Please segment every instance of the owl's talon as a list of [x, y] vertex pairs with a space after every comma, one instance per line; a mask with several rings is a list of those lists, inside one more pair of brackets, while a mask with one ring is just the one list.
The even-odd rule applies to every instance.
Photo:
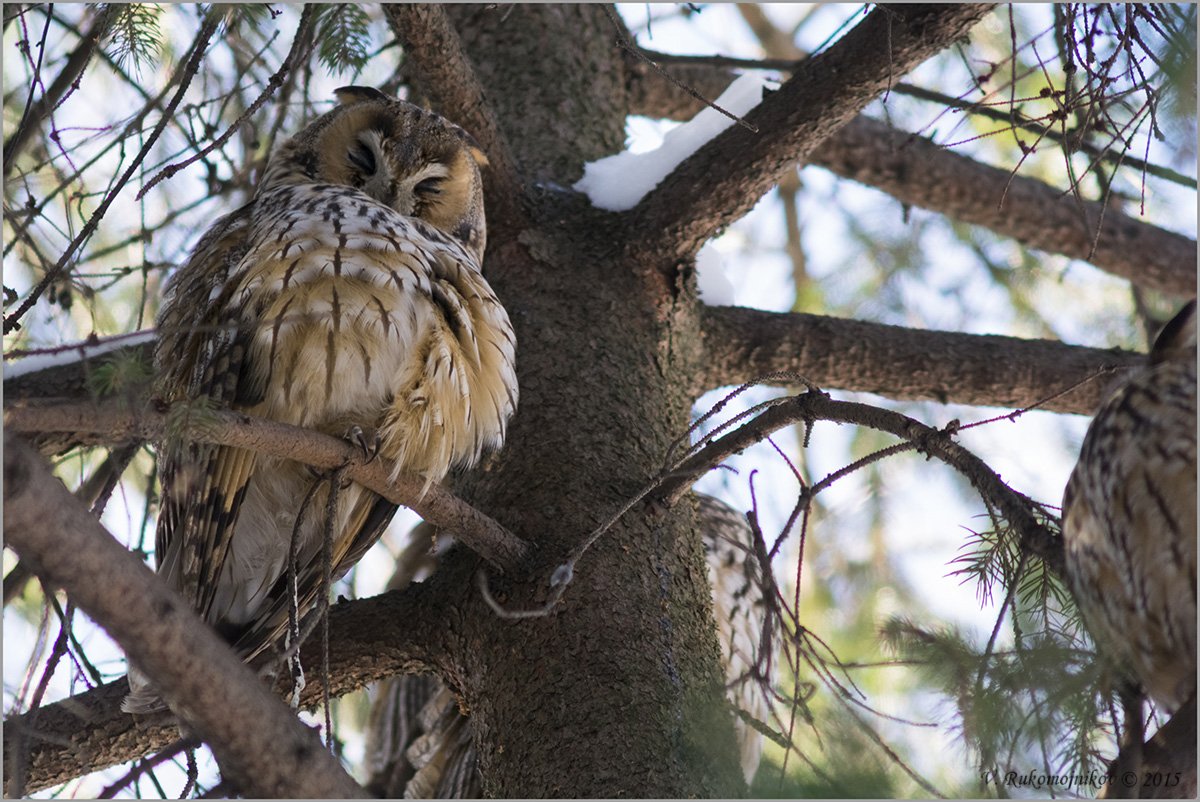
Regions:
[[345, 439], [362, 450], [365, 464], [369, 464], [377, 458], [382, 446], [382, 438], [378, 431], [373, 432], [373, 439], [368, 443], [367, 435], [359, 425], [352, 425], [343, 437]]

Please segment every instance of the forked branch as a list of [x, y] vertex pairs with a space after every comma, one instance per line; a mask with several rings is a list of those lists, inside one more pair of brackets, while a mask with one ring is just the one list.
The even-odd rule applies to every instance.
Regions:
[[911, 5], [877, 6], [864, 20], [828, 50], [805, 61], [792, 77], [744, 118], [759, 130], [759, 134], [735, 125], [705, 145], [657, 186], [629, 215], [632, 222], [631, 247], [637, 253], [654, 253], [665, 265], [691, 258], [706, 240], [751, 209], [778, 181], [781, 175], [849, 121], [904, 74], [962, 36], [992, 8], [990, 4], [963, 5]]
[[[110, 633], [136, 662], [155, 678], [158, 688], [202, 739], [210, 744], [225, 774], [252, 796], [354, 798], [366, 795], [284, 703], [269, 692], [209, 627], [202, 626], [192, 610], [142, 563], [112, 537], [52, 474], [44, 459], [18, 437], [7, 432], [4, 445], [4, 538], [43, 580], [66, 589], [75, 603]], [[24, 789], [9, 789], [10, 793], [21, 794]]]
[[763, 440], [783, 427], [800, 423], [808, 425], [819, 420], [860, 425], [891, 433], [911, 444], [919, 452], [947, 463], [965, 476], [990, 506], [999, 512], [1018, 535], [1021, 548], [1042, 560], [1052, 572], [1062, 577], [1063, 559], [1061, 542], [1057, 534], [1039, 520], [1032, 502], [1003, 482], [982, 460], [952, 439], [958, 425], [954, 422], [944, 430], [935, 429], [902, 414], [859, 403], [838, 401], [816, 389], [774, 404], [748, 422], [715, 439], [701, 444], [671, 472], [654, 493], [671, 504], [682, 496], [698, 478], [723, 460]]

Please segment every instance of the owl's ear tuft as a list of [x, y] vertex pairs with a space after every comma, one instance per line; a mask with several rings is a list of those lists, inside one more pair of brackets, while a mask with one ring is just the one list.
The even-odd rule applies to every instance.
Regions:
[[351, 105], [355, 103], [371, 100], [394, 100], [383, 92], [373, 87], [353, 86], [347, 86], [336, 89], [334, 93], [340, 105]]
[[481, 148], [471, 143], [468, 147], [470, 153], [478, 166], [483, 167], [489, 164], [488, 158]]
[[489, 162], [488, 158], [479, 144], [471, 134], [461, 127], [452, 124], [450, 127], [457, 136], [463, 141], [476, 164], [480, 167], [488, 166]]

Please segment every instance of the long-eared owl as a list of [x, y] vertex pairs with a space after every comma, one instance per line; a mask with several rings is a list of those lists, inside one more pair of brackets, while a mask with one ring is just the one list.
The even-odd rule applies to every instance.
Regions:
[[1100, 650], [1127, 679], [1136, 680], [1159, 706], [1172, 713], [1196, 691], [1197, 367], [1194, 300], [1165, 327], [1152, 348], [1149, 365], [1120, 386], [1100, 407], [1085, 437], [1080, 458], [1067, 486], [1063, 506], [1063, 533], [1068, 578], [1083, 617]]
[[[216, 222], [169, 284], [158, 322], [157, 366], [162, 397], [198, 417], [208, 404], [340, 436], [356, 430], [374, 435], [381, 457], [394, 461], [396, 471], [423, 476], [426, 489], [455, 466], [468, 467], [501, 443], [518, 400], [514, 335], [508, 316], [480, 271], [486, 240], [479, 148], [463, 130], [430, 112], [370, 89], [351, 87], [337, 91], [339, 104], [275, 150], [251, 202]], [[313, 607], [325, 573], [321, 559], [328, 483], [312, 496], [305, 515], [297, 515], [315, 479], [308, 467], [243, 449], [167, 440], [160, 455], [162, 500], [156, 539], [157, 571], [249, 660], [280, 640], [288, 618], [287, 564], [295, 528], [300, 614]], [[339, 578], [376, 542], [396, 506], [353, 483], [339, 492], [332, 547], [332, 575]], [[131, 668], [126, 711], [145, 712], [162, 707], [149, 679]]]

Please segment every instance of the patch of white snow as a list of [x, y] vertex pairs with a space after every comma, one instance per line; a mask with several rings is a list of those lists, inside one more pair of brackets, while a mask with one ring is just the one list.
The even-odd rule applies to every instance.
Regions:
[[[651, 151], [640, 153], [626, 151], [586, 164], [584, 176], [573, 186], [576, 190], [586, 193], [594, 206], [611, 211], [624, 211], [632, 208], [684, 160], [735, 122], [714, 109], [706, 107], [691, 120], [666, 133], [661, 146]], [[744, 74], [735, 80], [715, 101], [717, 105], [735, 115], [744, 116], [762, 100], [762, 90], [770, 84], [758, 74]]]

